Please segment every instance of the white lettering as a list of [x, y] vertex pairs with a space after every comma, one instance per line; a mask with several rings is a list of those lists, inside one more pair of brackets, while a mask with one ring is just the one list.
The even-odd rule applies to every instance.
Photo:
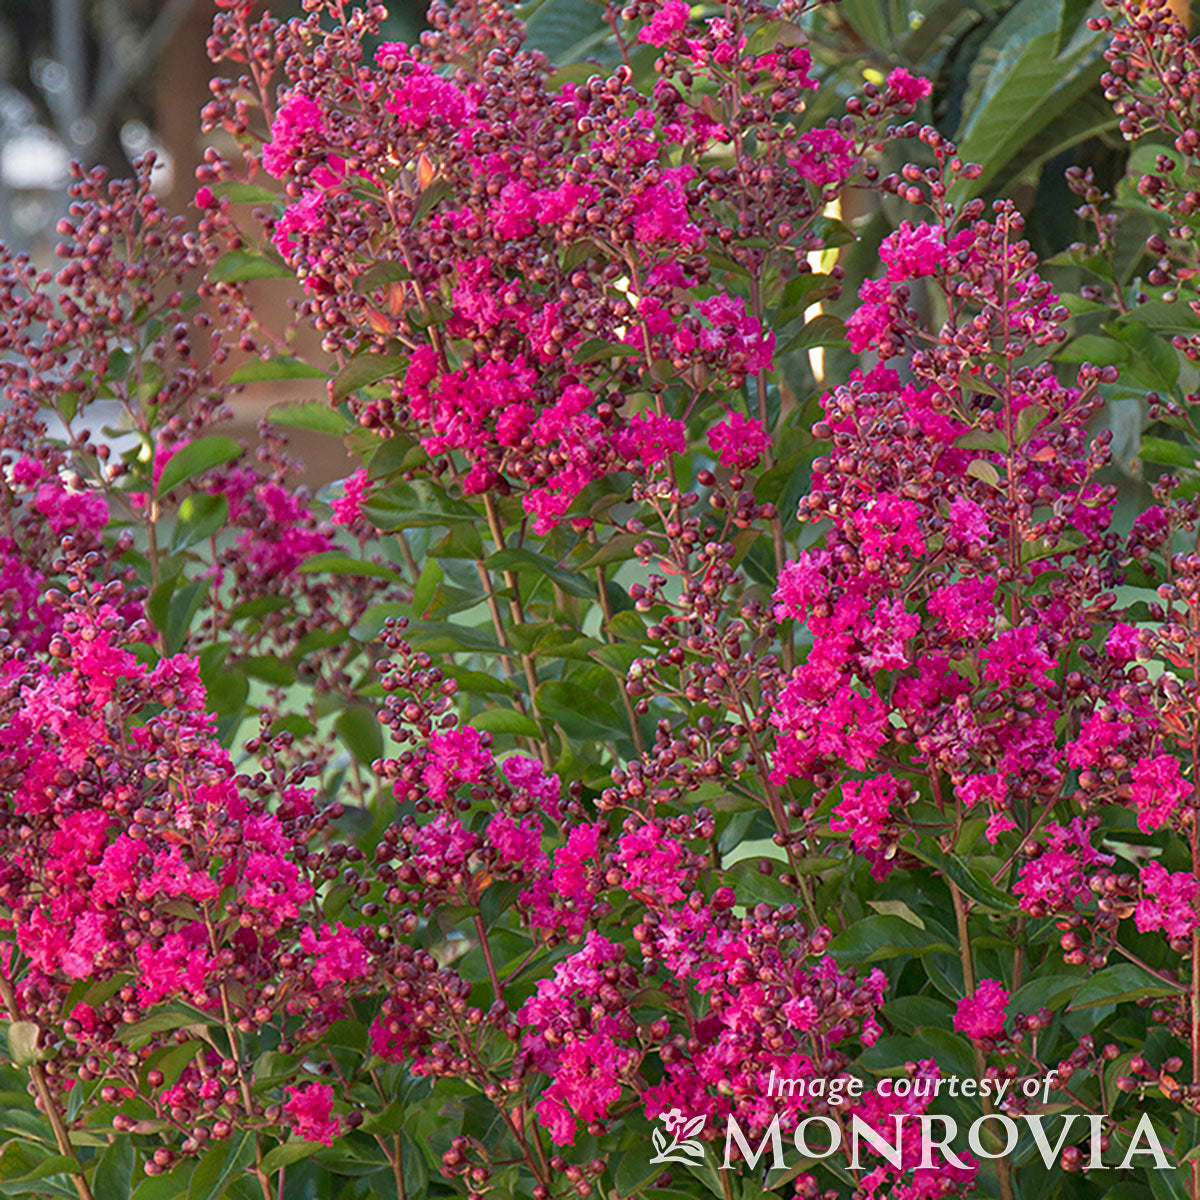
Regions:
[[859, 1159], [860, 1141], [866, 1141], [873, 1152], [884, 1157], [893, 1167], [900, 1168], [902, 1164], [902, 1124], [907, 1114], [893, 1114], [894, 1128], [894, 1143], [888, 1143], [884, 1137], [857, 1115], [851, 1116], [851, 1132], [852, 1154], [850, 1166], [853, 1171], [862, 1169]]
[[769, 1141], [772, 1149], [771, 1169], [780, 1170], [785, 1169], [779, 1120], [777, 1114], [772, 1120], [756, 1152], [752, 1150], [736, 1119], [731, 1114], [728, 1118], [725, 1148], [725, 1157], [721, 1170], [733, 1169], [730, 1159], [731, 1143], [735, 1141], [750, 1171], [756, 1169], [760, 1158], [763, 1156]]
[[[1019, 1136], [1019, 1132], [1015, 1120], [1005, 1115], [993, 1113], [979, 1117], [970, 1125], [968, 1132], [968, 1143], [971, 1150], [981, 1157], [994, 1159], [1008, 1156], [1014, 1148]], [[1005, 1136], [1005, 1146], [997, 1152], [992, 1153], [984, 1149], [981, 1139], [981, 1129], [989, 1119], [999, 1121], [1004, 1128]]]
[[[1130, 1159], [1136, 1154], [1144, 1155], [1149, 1154], [1153, 1156], [1156, 1169], [1165, 1170], [1170, 1169], [1170, 1164], [1160, 1143], [1156, 1132], [1151, 1122], [1149, 1114], [1143, 1114], [1135, 1130], [1128, 1150], [1125, 1157], [1116, 1169], [1131, 1169]], [[1151, 1143], [1149, 1148], [1142, 1148], [1139, 1144], [1143, 1138]]]

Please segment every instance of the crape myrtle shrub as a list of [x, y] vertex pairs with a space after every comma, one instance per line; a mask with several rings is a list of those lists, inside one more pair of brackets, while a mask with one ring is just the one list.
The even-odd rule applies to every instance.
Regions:
[[[312, 2], [290, 23], [220, 0], [208, 52], [224, 71], [203, 119], [242, 147], [199, 168], [198, 231], [161, 210], [144, 160], [131, 184], [77, 172], [55, 277], [13, 254], [0, 260], [0, 589], [0, 999], [7, 1028], [0, 1191], [12, 1195], [283, 1200], [308, 1196], [689, 1197], [1105, 1196], [1082, 1125], [1047, 1171], [1027, 1133], [1007, 1157], [931, 1163], [908, 1125], [899, 1168], [880, 1154], [717, 1171], [727, 1117], [758, 1139], [775, 1116], [858, 1115], [885, 1136], [932, 1095], [888, 1096], [882, 1076], [1008, 1080], [1003, 1112], [1041, 1111], [1018, 1085], [1057, 1070], [1053, 1105], [1102, 1118], [1101, 1149], [1118, 1160], [1146, 1111], [1171, 1162], [1125, 1174], [1142, 1195], [1200, 1198], [1200, 936], [1196, 781], [1200, 576], [1192, 361], [1200, 354], [1197, 55], [1168, 8], [1147, 3], [1092, 20], [1112, 38], [1103, 85], [1136, 149], [1129, 183], [1111, 200], [1082, 171], [1070, 179], [1096, 237], [1060, 258], [1084, 286], [1060, 295], [1024, 240], [1020, 213], [971, 198], [977, 171], [915, 116], [929, 85], [899, 69], [815, 126], [804, 115], [816, 81], [800, 4], [746, 2], [701, 20], [680, 0], [607, 9], [621, 67], [555, 72], [503, 5], [435, 7], [419, 46], [375, 42], [383, 11]], [[825, 212], [845, 186], [875, 188], [905, 213], [841, 319], [811, 306], [838, 302], [842, 273], [813, 269], [814, 255], [854, 236]], [[1156, 504], [1116, 531], [1105, 406], [1144, 401]], [[216, 429], [241, 382], [328, 377], [329, 401], [283, 404], [252, 454]], [[364, 465], [322, 498], [298, 486], [282, 433], [289, 424], [341, 436]], [[774, 363], [786, 349], [845, 344], [862, 365], [807, 404], [785, 404]], [[256, 316], [246, 285], [272, 275], [299, 280], [293, 328], [273, 331]], [[1111, 265], [1127, 217], [1156, 218], [1145, 277], [1123, 285]], [[829, 1081], [850, 1071], [866, 1083], [852, 1103], [766, 1094], [771, 1075]], [[651, 1164], [658, 1119], [672, 1134], [717, 1143], [688, 1167]], [[298, 327], [321, 331], [320, 362], [295, 354]], [[942, 1096], [935, 1108], [971, 1120], [979, 1105]], [[893, 174], [878, 166], [897, 147], [915, 162]]]

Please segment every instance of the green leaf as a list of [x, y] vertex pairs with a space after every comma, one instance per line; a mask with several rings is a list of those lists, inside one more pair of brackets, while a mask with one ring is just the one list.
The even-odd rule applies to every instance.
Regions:
[[621, 1197], [633, 1197], [642, 1194], [642, 1189], [662, 1173], [662, 1164], [651, 1164], [651, 1146], [647, 1137], [645, 1145], [637, 1145], [624, 1152], [616, 1167], [614, 1177], [614, 1189]]
[[102, 1197], [106, 1200], [127, 1200], [131, 1195], [136, 1159], [132, 1145], [128, 1138], [118, 1137], [100, 1157], [90, 1181], [92, 1191], [97, 1200]]
[[274, 685], [290, 685], [296, 681], [296, 670], [289, 662], [270, 656], [253, 656], [237, 660], [238, 664], [247, 675]]
[[1168, 301], [1160, 300], [1150, 300], [1134, 307], [1129, 318], [1145, 324], [1162, 333], [1192, 335], [1200, 333], [1200, 319], [1193, 313], [1185, 300]]
[[780, 329], [802, 314], [807, 308], [837, 291], [838, 285], [829, 275], [814, 272], [797, 276], [789, 281], [784, 289], [780, 304], [773, 313], [773, 328]]
[[594, 552], [578, 566], [581, 571], [618, 561], [626, 561], [634, 557], [633, 548], [646, 539], [643, 534], [619, 533], [610, 537], [595, 548]]
[[799, 350], [807, 350], [819, 347], [841, 347], [847, 345], [844, 322], [833, 314], [821, 313], [810, 319], [779, 353], [783, 354]]
[[378, 529], [384, 532], [423, 527], [449, 526], [461, 521], [477, 521], [480, 515], [468, 504], [450, 497], [435, 485], [427, 481], [414, 482], [394, 484], [373, 493], [363, 507], [364, 516]]
[[249, 694], [249, 682], [245, 671], [234, 669], [227, 669], [219, 672], [210, 680], [206, 681], [206, 692], [209, 709], [220, 717], [241, 716]]
[[40, 1056], [37, 1044], [40, 1032], [39, 1026], [33, 1021], [14, 1021], [9, 1024], [7, 1034], [10, 1062], [19, 1067], [27, 1067], [38, 1060]]
[[257, 359], [243, 365], [233, 372], [229, 381], [236, 384], [305, 378], [326, 378], [326, 372], [299, 359], [289, 355], [279, 355], [267, 360]]
[[188, 1183], [197, 1166], [196, 1159], [183, 1159], [171, 1171], [159, 1176], [147, 1178], [139, 1183], [133, 1193], [132, 1200], [179, 1200], [187, 1195]]
[[[764, 902], [776, 908], [798, 903], [799, 894], [780, 880], [776, 874], [764, 874], [758, 870], [759, 858], [740, 860], [721, 873], [724, 882], [733, 889], [739, 905], [750, 907]], [[778, 860], [771, 859], [772, 867], [776, 871], [786, 866]]]
[[1003, 166], [1019, 157], [1023, 146], [1069, 110], [1072, 104], [1092, 87], [1098, 77], [1105, 36], [1082, 29], [1059, 54], [1060, 30], [1065, 23], [1064, 4], [1070, 0], [1019, 0], [993, 28], [974, 59], [968, 81], [968, 95], [975, 96], [954, 136], [962, 159], [982, 165], [982, 176], [968, 186], [971, 195], [984, 189]]
[[1035, 1012], [1042, 1008], [1056, 1009], [1066, 1000], [1074, 996], [1084, 981], [1084, 977], [1079, 975], [1053, 974], [1032, 979], [1011, 996], [1007, 1007], [1010, 1014]]
[[367, 708], [355, 706], [342, 712], [335, 721], [335, 729], [339, 737], [360, 764], [369, 765], [383, 755], [383, 739], [381, 726], [374, 712]]
[[413, 592], [411, 607], [413, 617], [419, 619], [425, 614], [438, 588], [444, 579], [444, 571], [435, 558], [429, 558], [422, 569]]
[[549, 680], [539, 686], [535, 695], [536, 709], [543, 717], [558, 724], [569, 737], [585, 740], [611, 741], [627, 739], [630, 735], [608, 706], [604, 705], [595, 693], [568, 680]]
[[199, 1160], [191, 1177], [187, 1193], [187, 1200], [219, 1200], [225, 1193], [232, 1182], [254, 1159], [255, 1134], [249, 1131], [240, 1131], [226, 1141], [211, 1145]]
[[272, 204], [281, 199], [277, 194], [263, 187], [235, 181], [222, 181], [210, 185], [210, 190], [216, 197], [228, 197], [232, 203]]
[[516, 569], [532, 569], [549, 578], [570, 595], [589, 598], [597, 596], [597, 589], [593, 583], [577, 571], [561, 567], [550, 556], [525, 549], [512, 548], [499, 551], [488, 558], [485, 565], [493, 570]]
[[991, 452], [1004, 453], [1009, 449], [1006, 435], [1002, 431], [975, 429], [968, 432], [955, 439], [954, 446], [963, 449], [985, 450]]
[[511, 709], [497, 708], [486, 709], [472, 717], [468, 723], [476, 729], [489, 732], [538, 738], [542, 736], [541, 731], [536, 723], [527, 715]]
[[381, 1111], [367, 1115], [360, 1127], [364, 1132], [374, 1135], [381, 1133], [390, 1134], [399, 1132], [405, 1124], [409, 1114], [407, 1107], [402, 1100], [394, 1100]]
[[432, 653], [437, 653], [467, 650], [488, 653], [501, 653], [501, 648], [491, 631], [447, 621], [423, 621], [417, 626], [408, 628], [405, 635], [412, 647]]
[[921, 930], [903, 918], [892, 915], [876, 915], [855, 922], [829, 945], [830, 952], [840, 964], [870, 963], [881, 959], [911, 954], [920, 955], [931, 953], [957, 953], [952, 937], [935, 927]]
[[226, 252], [211, 268], [208, 275], [209, 280], [215, 282], [239, 282], [264, 278], [295, 278], [294, 273], [281, 258], [243, 249]]
[[1103, 969], [1085, 981], [1076, 993], [1068, 1011], [1103, 1005], [1115, 1004], [1136, 999], [1177, 995], [1183, 992], [1183, 986], [1171, 986], [1132, 963], [1123, 963]]
[[1019, 914], [1021, 910], [1010, 895], [993, 884], [989, 878], [971, 865], [967, 860], [956, 854], [943, 852], [922, 846], [905, 848], [938, 870], [967, 896], [976, 903], [995, 912], [1005, 914]]
[[1015, 433], [1017, 445], [1022, 445], [1033, 436], [1042, 422], [1049, 414], [1049, 410], [1046, 406], [1034, 404], [1026, 407], [1019, 412]]
[[187, 495], [180, 505], [170, 544], [170, 552], [174, 554], [217, 535], [225, 526], [228, 520], [228, 502], [225, 496], [197, 492]]
[[1056, 50], [1056, 54], [1061, 53], [1078, 31], [1079, 27], [1092, 4], [1092, 0], [1064, 0], [1060, 14]]
[[527, 35], [529, 48], [543, 51], [552, 63], [571, 63], [582, 57], [591, 47], [610, 36], [603, 8], [589, 0], [543, 0], [527, 20]]
[[48, 1146], [53, 1146], [53, 1134], [50, 1125], [43, 1117], [27, 1109], [11, 1109], [0, 1110], [0, 1130], [10, 1131], [20, 1135], [20, 1141], [27, 1143], [44, 1143]]
[[411, 279], [411, 274], [403, 263], [389, 260], [374, 263], [356, 279], [356, 290], [362, 294], [393, 283]]
[[890, 56], [894, 50], [897, 36], [890, 19], [892, 6], [879, 0], [840, 0], [839, 14], [854, 30], [864, 42]]
[[1174, 389], [1178, 381], [1180, 365], [1180, 355], [1168, 341], [1151, 330], [1146, 323], [1130, 319], [1105, 325], [1106, 330], [1131, 349], [1132, 362], [1122, 373], [1123, 380], [1139, 382], [1152, 390], [1169, 393]]
[[172, 1031], [183, 1028], [202, 1028], [220, 1023], [216, 1017], [186, 1003], [174, 1001], [136, 1022], [122, 1027], [117, 1036], [120, 1042], [131, 1045], [155, 1033]]
[[332, 386], [332, 396], [335, 402], [340, 402], [355, 391], [389, 377], [397, 376], [408, 366], [407, 356], [363, 354], [351, 360], [335, 377]]
[[313, 433], [329, 433], [336, 437], [342, 437], [350, 427], [349, 421], [335, 408], [318, 400], [304, 400], [286, 404], [276, 404], [266, 411], [266, 418], [274, 425], [287, 425], [298, 430], [307, 430]]
[[889, 1022], [895, 1027], [909, 1034], [918, 1028], [931, 1027], [949, 1028], [951, 1024], [952, 1008], [945, 1000], [929, 995], [910, 995], [899, 997], [887, 1003], [883, 1011]]
[[400, 582], [401, 578], [395, 570], [385, 565], [355, 558], [338, 551], [329, 551], [316, 554], [303, 562], [298, 569], [303, 573], [326, 573], [377, 578]]
[[310, 1156], [321, 1148], [321, 1143], [308, 1141], [298, 1137], [294, 1137], [275, 1147], [265, 1155], [261, 1164], [262, 1171], [269, 1176], [273, 1175], [281, 1169]]
[[[1116, 126], [1117, 120], [1112, 107], [1097, 90], [1085, 93], [1074, 100], [1067, 111], [1061, 113], [1021, 145], [1019, 152], [997, 171], [988, 190], [1004, 195], [1011, 194], [1021, 176], [1029, 177], [1044, 167], [1047, 162], [1096, 136], [1105, 134]], [[1061, 298], [1073, 312], [1101, 310], [1106, 305], [1096, 304], [1093, 308], [1073, 307], [1066, 296]], [[1107, 260], [1102, 255], [1096, 256], [1097, 264], [1107, 268]]]
[[210, 593], [212, 582], [209, 578], [202, 577], [197, 579], [185, 582], [174, 591], [168, 604], [165, 625], [163, 629], [164, 639], [168, 653], [174, 654], [181, 650], [190, 631], [192, 622]]
[[981, 458], [972, 461], [966, 468], [966, 474], [979, 479], [993, 487], [998, 487], [1000, 482], [1000, 476], [996, 467], [990, 462]]
[[1167, 466], [1194, 469], [1197, 464], [1196, 454], [1192, 449], [1182, 443], [1155, 436], [1145, 436], [1138, 456], [1143, 460]]
[[1074, 363], [1086, 362], [1096, 366], [1122, 365], [1130, 359], [1130, 349], [1113, 338], [1095, 334], [1083, 334], [1070, 341], [1056, 356], [1059, 361]]
[[866, 903], [878, 913], [900, 917], [923, 931], [926, 927], [925, 922], [905, 901], [897, 899], [885, 899], [881, 900], [870, 900]]
[[39, 1181], [56, 1175], [80, 1173], [80, 1163], [72, 1156], [50, 1153], [38, 1146], [18, 1140], [13, 1140], [6, 1143], [0, 1153], [0, 1180], [9, 1183]]
[[579, 364], [604, 361], [616, 357], [642, 357], [645, 351], [626, 343], [613, 343], [598, 339], [589, 339], [581, 344], [572, 354], [573, 361]]
[[228, 462], [242, 454], [242, 446], [228, 437], [213, 435], [191, 441], [171, 457], [162, 470], [157, 487], [157, 496], [164, 497], [179, 485], [197, 475]]

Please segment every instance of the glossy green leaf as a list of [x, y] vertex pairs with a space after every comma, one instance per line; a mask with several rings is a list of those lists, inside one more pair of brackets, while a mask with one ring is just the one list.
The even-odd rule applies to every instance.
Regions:
[[975, 903], [996, 913], [1017, 915], [1021, 911], [1013, 897], [992, 883], [986, 875], [966, 859], [957, 854], [941, 852], [926, 844], [911, 849], [912, 853], [937, 869]]
[[225, 1194], [232, 1181], [254, 1161], [255, 1134], [249, 1131], [240, 1131], [233, 1134], [227, 1141], [212, 1143], [200, 1158], [191, 1176], [187, 1193], [187, 1200], [217, 1200]]
[[624, 725], [594, 692], [567, 680], [551, 680], [539, 685], [535, 699], [537, 710], [543, 717], [558, 724], [569, 737], [590, 740], [608, 741], [627, 738], [629, 734]]
[[411, 279], [411, 274], [403, 263], [389, 260], [374, 263], [356, 278], [356, 288], [361, 294], [393, 283]]
[[1185, 444], [1160, 437], [1148, 435], [1144, 437], [1139, 457], [1145, 461], [1173, 467], [1196, 468], [1197, 458], [1195, 451]]
[[478, 520], [480, 514], [468, 504], [447, 495], [435, 485], [427, 481], [394, 484], [374, 492], [363, 507], [363, 513], [370, 522], [383, 532], [433, 526], [450, 526], [458, 522]]
[[176, 653], [181, 650], [190, 632], [193, 621], [210, 594], [213, 585], [211, 579], [202, 577], [197, 579], [183, 582], [172, 594], [169, 601], [163, 633], [168, 653]]
[[987, 36], [972, 65], [968, 81], [969, 95], [973, 98], [954, 136], [961, 158], [981, 165], [981, 177], [969, 185], [971, 193], [981, 191], [1008, 161], [1019, 157], [1023, 145], [1069, 110], [1069, 106], [1096, 84], [1101, 68], [1101, 57], [1107, 38], [1081, 27], [1059, 54], [1060, 30], [1069, 19], [1063, 8], [1071, 0], [1018, 0]]
[[404, 356], [365, 354], [352, 359], [335, 377], [332, 386], [332, 398], [339, 403], [355, 391], [384, 379], [401, 375], [407, 367], [409, 359]]
[[325, 573], [386, 579], [395, 582], [400, 582], [400, 576], [394, 569], [383, 564], [362, 560], [337, 551], [327, 551], [315, 555], [304, 561], [298, 569], [303, 573]]
[[821, 313], [810, 319], [790, 340], [778, 353], [782, 354], [800, 350], [807, 350], [819, 347], [840, 347], [846, 345], [845, 325], [841, 319], [831, 314]]
[[1084, 976], [1055, 973], [1036, 977], [1025, 984], [1012, 995], [1008, 1004], [1008, 1010], [1012, 1013], [1031, 1013], [1043, 1008], [1057, 1009], [1067, 1000], [1074, 996], [1084, 982]]
[[1132, 963], [1120, 963], [1104, 969], [1085, 981], [1079, 988], [1069, 1006], [1069, 1011], [1139, 999], [1182, 994], [1183, 986], [1172, 986]]
[[335, 728], [339, 737], [360, 764], [369, 765], [382, 756], [383, 750], [382, 728], [374, 712], [366, 708], [357, 706], [343, 711], [335, 721]]
[[[590, 0], [543, 0], [534, 9], [528, 18], [527, 35], [530, 48], [543, 51], [553, 63], [573, 63], [610, 37], [610, 30], [604, 18], [604, 9]], [[589, 73], [596, 73], [596, 68], [592, 67]]]
[[298, 1137], [294, 1137], [275, 1147], [264, 1156], [260, 1169], [268, 1175], [273, 1175], [281, 1169], [311, 1156], [321, 1148], [321, 1143], [308, 1141]]
[[[238, 384], [307, 378], [326, 378], [326, 372], [299, 359], [289, 355], [280, 355], [267, 360], [257, 359], [242, 365], [230, 376], [230, 382]], [[271, 420], [277, 419], [272, 415]]]
[[228, 520], [228, 502], [225, 496], [196, 492], [185, 497], [181, 503], [171, 538], [170, 553], [176, 553], [216, 536], [225, 528]]
[[591, 598], [597, 595], [595, 584], [579, 571], [562, 567], [550, 556], [525, 549], [508, 548], [491, 555], [485, 562], [491, 570], [534, 570], [550, 579], [570, 595]]
[[242, 249], [227, 251], [210, 269], [208, 277], [212, 282], [240, 282], [265, 278], [295, 278], [294, 273], [279, 257]]
[[737, 861], [721, 873], [722, 881], [733, 889], [739, 905], [751, 908], [760, 903], [766, 903], [776, 908], [800, 902], [800, 894], [777, 878], [779, 873], [787, 869], [786, 863], [770, 858], [773, 873], [766, 874], [759, 870], [759, 858]]
[[413, 591], [411, 609], [413, 617], [417, 619], [423, 617], [445, 576], [443, 569], [433, 557], [425, 562]]
[[19, 1067], [26, 1067], [37, 1061], [40, 1056], [38, 1045], [40, 1030], [38, 1025], [33, 1021], [12, 1021], [7, 1028], [7, 1040], [10, 1062]]
[[227, 198], [233, 203], [272, 204], [282, 199], [279, 195], [263, 187], [236, 181], [219, 181], [210, 185], [210, 190], [215, 196]]
[[507, 734], [537, 738], [541, 738], [541, 731], [536, 723], [527, 715], [511, 709], [491, 708], [478, 713], [470, 719], [469, 724], [477, 729], [494, 733]]
[[175, 487], [199, 474], [217, 467], [238, 457], [243, 451], [239, 444], [228, 437], [213, 435], [193, 440], [173, 455], [162, 469], [157, 488], [157, 495], [161, 498], [170, 493]]
[[892, 915], [875, 915], [854, 923], [831, 943], [830, 952], [840, 964], [870, 963], [887, 958], [905, 955], [923, 955], [936, 952], [957, 953], [953, 938], [933, 927], [922, 930], [900, 917]]
[[126, 1137], [117, 1137], [99, 1159], [90, 1180], [92, 1191], [97, 1200], [102, 1196], [106, 1200], [127, 1200], [132, 1194], [136, 1157], [131, 1142]]

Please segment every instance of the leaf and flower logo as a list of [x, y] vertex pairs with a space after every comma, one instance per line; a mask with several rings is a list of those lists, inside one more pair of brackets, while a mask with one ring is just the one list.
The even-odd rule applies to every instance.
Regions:
[[656, 1154], [648, 1161], [652, 1164], [671, 1162], [687, 1164], [703, 1162], [705, 1152], [702, 1143], [694, 1139], [704, 1127], [705, 1116], [688, 1117], [678, 1109], [671, 1109], [659, 1115], [667, 1133], [672, 1136], [669, 1142], [662, 1130], [653, 1129], [652, 1139]]

